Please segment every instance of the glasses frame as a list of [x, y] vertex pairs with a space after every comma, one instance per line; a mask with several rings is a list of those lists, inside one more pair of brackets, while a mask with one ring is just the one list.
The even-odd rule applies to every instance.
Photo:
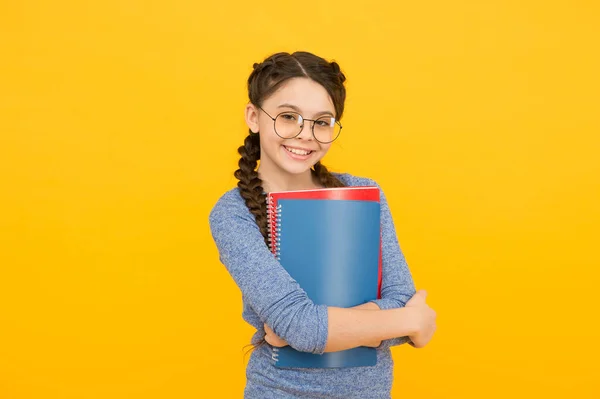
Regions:
[[[281, 112], [274, 117], [273, 117], [266, 111], [262, 107], [256, 106], [261, 110], [271, 119], [273, 120], [275, 133], [282, 139], [292, 139], [297, 137], [301, 134], [304, 127], [304, 122], [307, 121], [312, 122], [311, 129], [312, 135], [316, 141], [323, 144], [327, 144], [331, 143], [337, 139], [341, 135], [342, 126], [340, 122], [335, 118], [335, 123], [339, 125], [340, 129], [338, 133], [334, 139], [330, 141], [322, 141], [317, 138], [314, 132], [314, 128], [315, 122], [321, 118], [315, 120], [313, 119], [307, 119], [303, 117], [300, 113], [293, 111], [285, 111]], [[302, 122], [300, 130], [295, 136], [291, 137], [283, 137], [277, 132], [276, 127], [276, 120], [281, 114], [292, 113], [298, 114], [302, 118]]]

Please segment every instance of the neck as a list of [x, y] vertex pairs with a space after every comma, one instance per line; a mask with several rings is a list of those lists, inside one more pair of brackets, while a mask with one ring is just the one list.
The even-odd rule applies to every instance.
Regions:
[[257, 171], [263, 183], [264, 192], [288, 191], [314, 189], [323, 187], [310, 169], [303, 173], [299, 174], [292, 174], [278, 170], [278, 171], [273, 170], [266, 165], [261, 164]]

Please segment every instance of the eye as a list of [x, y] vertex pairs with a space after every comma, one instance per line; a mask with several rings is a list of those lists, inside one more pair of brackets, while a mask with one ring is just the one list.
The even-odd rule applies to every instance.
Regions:
[[280, 115], [281, 118], [287, 121], [295, 121], [298, 119], [296, 114], [290, 113], [285, 113]]
[[331, 127], [332, 123], [332, 118], [327, 118], [325, 119], [319, 119], [314, 123], [320, 127]]

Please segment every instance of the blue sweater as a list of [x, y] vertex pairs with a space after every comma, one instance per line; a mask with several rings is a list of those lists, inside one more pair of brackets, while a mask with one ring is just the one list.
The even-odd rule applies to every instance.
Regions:
[[[211, 211], [209, 221], [213, 238], [218, 248], [220, 259], [242, 292], [244, 320], [258, 329], [251, 342], [256, 343], [264, 336], [263, 322], [268, 324], [277, 335], [284, 339], [296, 350], [320, 354], [324, 353], [328, 331], [328, 315], [326, 306], [313, 303], [299, 285], [285, 270], [270, 252], [256, 223], [239, 192], [237, 187], [223, 194]], [[393, 379], [393, 363], [390, 346], [408, 342], [407, 336], [384, 341], [377, 349], [377, 365], [367, 367], [316, 369], [276, 368], [272, 359], [272, 347], [264, 345], [253, 351], [247, 367], [247, 380], [244, 397], [248, 399], [291, 398], [348, 399], [389, 398]], [[398, 242], [391, 214], [386, 198], [380, 188], [381, 198], [382, 250], [382, 299], [372, 300], [382, 309], [402, 308], [415, 292], [413, 280]], [[378, 186], [373, 180], [350, 175], [333, 173], [347, 186]]]

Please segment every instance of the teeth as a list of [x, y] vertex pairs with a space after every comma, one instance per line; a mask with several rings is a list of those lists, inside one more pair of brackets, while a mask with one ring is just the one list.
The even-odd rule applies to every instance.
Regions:
[[285, 147], [287, 151], [288, 151], [295, 154], [300, 155], [307, 155], [312, 151], [307, 151]]

